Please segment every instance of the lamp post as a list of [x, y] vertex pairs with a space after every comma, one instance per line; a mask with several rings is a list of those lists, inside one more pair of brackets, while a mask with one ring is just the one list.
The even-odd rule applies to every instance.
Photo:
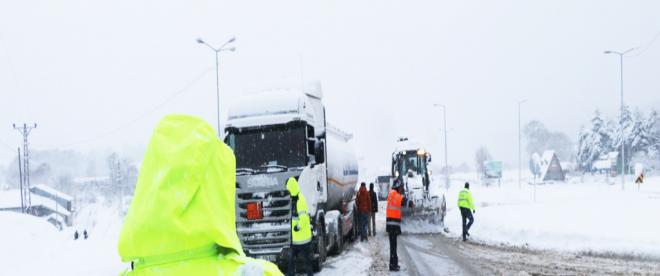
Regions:
[[527, 101], [528, 100], [522, 100], [518, 102], [518, 178], [519, 190], [521, 187], [521, 137], [521, 105]]
[[216, 98], [217, 104], [217, 117], [218, 137], [222, 138], [221, 133], [222, 130], [220, 124], [220, 110], [219, 87], [219, 53], [223, 51], [235, 51], [235, 47], [226, 47], [235, 41], [235, 37], [233, 37], [223, 44], [218, 48], [214, 47], [206, 42], [200, 38], [196, 39], [197, 43], [206, 45], [209, 48], [214, 51], [215, 55], [216, 71], [216, 84], [217, 100]]
[[434, 104], [435, 107], [441, 107], [443, 110], [444, 131], [444, 145], [445, 157], [444, 155], [445, 161], [445, 181], [446, 189], [450, 188], [449, 187], [450, 182], [449, 177], [448, 157], [447, 136], [447, 129], [446, 110], [446, 106], [444, 105], [438, 104]]
[[637, 48], [632, 48], [623, 52], [613, 51], [609, 50], [604, 52], [604, 54], [615, 54], [619, 56], [620, 62], [620, 95], [621, 99], [620, 108], [620, 124], [621, 146], [621, 184], [622, 190], [625, 190], [625, 167], [626, 169], [625, 162], [625, 141], [623, 125], [624, 102], [623, 75], [623, 59], [626, 54], [636, 49]]

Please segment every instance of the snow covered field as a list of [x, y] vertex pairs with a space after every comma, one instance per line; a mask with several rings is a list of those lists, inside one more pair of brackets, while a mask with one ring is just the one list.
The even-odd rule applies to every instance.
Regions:
[[[95, 204], [81, 210], [73, 227], [59, 231], [44, 219], [12, 212], [0, 212], [0, 224], [3, 228], [0, 237], [0, 244], [3, 248], [0, 252], [0, 260], [3, 261], [1, 275], [116, 275], [124, 268], [119, 259], [116, 247], [121, 223], [116, 208], [106, 207], [100, 204]], [[86, 241], [82, 237], [82, 232], [86, 228], [90, 236]], [[80, 238], [74, 241], [73, 237], [76, 230], [80, 233]]]
[[660, 208], [660, 177], [649, 177], [639, 191], [629, 178], [624, 192], [617, 178], [614, 184], [608, 184], [603, 176], [586, 176], [582, 179], [571, 179], [565, 183], [544, 184], [536, 186], [536, 201], [533, 200], [533, 186], [525, 183], [519, 189], [514, 172], [505, 175], [502, 185], [483, 186], [470, 175], [453, 175], [452, 186], [447, 193], [448, 203], [448, 211], [446, 222], [452, 236], [460, 236], [461, 228], [460, 214], [456, 206], [458, 193], [466, 180], [471, 182], [471, 188], [476, 204], [475, 224], [471, 230], [472, 239], [493, 244], [506, 244], [541, 249], [550, 249], [573, 252], [589, 252], [597, 254], [609, 254], [660, 257], [660, 221], [657, 213]]

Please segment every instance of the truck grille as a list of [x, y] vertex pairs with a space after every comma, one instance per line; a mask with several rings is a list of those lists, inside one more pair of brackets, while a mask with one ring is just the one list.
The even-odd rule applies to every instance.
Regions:
[[[291, 244], [291, 213], [291, 199], [287, 190], [255, 191], [243, 191], [237, 188], [236, 213], [237, 233], [244, 249], [248, 254], [253, 255], [268, 253], [277, 253], [281, 252], [282, 248], [287, 247]], [[259, 219], [248, 219], [248, 214], [247, 205], [250, 203], [261, 203], [263, 214], [263, 218]]]

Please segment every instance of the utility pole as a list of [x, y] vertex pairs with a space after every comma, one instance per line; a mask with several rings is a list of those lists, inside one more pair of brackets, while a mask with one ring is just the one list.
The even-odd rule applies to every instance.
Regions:
[[448, 161], [448, 157], [447, 136], [447, 125], [446, 106], [444, 105], [438, 104], [434, 104], [434, 106], [441, 107], [442, 107], [443, 111], [444, 131], [444, 150], [445, 154], [444, 158], [445, 164], [445, 182], [446, 188], [448, 191], [450, 184], [449, 170]]
[[21, 200], [21, 212], [24, 213], [25, 213], [25, 201], [23, 191], [23, 178], [21, 162], [21, 158], [20, 147], [18, 147], [18, 159], [19, 179], [20, 188]]
[[522, 135], [521, 134], [521, 105], [527, 101], [528, 100], [523, 100], [518, 102], [518, 178], [519, 190], [521, 187], [521, 139]]
[[21, 133], [23, 137], [23, 155], [24, 153], [23, 162], [23, 172], [22, 177], [21, 196], [24, 203], [23, 210], [25, 213], [30, 212], [31, 205], [30, 186], [30, 176], [28, 138], [29, 135], [32, 130], [38, 126], [35, 122], [32, 126], [28, 126], [24, 123], [22, 127], [17, 127], [16, 124], [12, 124], [13, 128]]
[[619, 56], [620, 60], [620, 95], [621, 99], [620, 108], [620, 119], [621, 151], [621, 181], [622, 191], [625, 190], [625, 172], [626, 168], [625, 161], [625, 139], [623, 126], [624, 106], [624, 91], [623, 80], [624, 82], [623, 75], [623, 59], [626, 54], [636, 49], [637, 48], [632, 48], [624, 52], [610, 51], [605, 51], [604, 54], [615, 54]]

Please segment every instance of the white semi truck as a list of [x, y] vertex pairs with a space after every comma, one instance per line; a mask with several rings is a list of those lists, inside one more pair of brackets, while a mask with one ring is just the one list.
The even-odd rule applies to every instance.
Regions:
[[307, 201], [311, 218], [313, 237], [314, 267], [316, 271], [320, 270], [328, 252], [339, 254], [342, 250], [346, 239], [355, 237], [357, 229], [356, 224], [355, 189], [358, 177], [357, 159], [348, 143], [352, 136], [326, 124], [325, 108], [322, 102], [322, 94], [320, 82], [305, 86], [305, 90], [297, 89], [275, 89], [243, 97], [229, 108], [228, 121], [225, 131], [225, 141], [233, 150], [236, 157], [237, 178], [236, 201], [236, 221], [237, 231], [244, 250], [247, 255], [275, 262], [281, 267], [285, 267], [288, 262], [291, 240], [291, 199], [285, 184], [290, 177], [297, 177], [303, 194]]

